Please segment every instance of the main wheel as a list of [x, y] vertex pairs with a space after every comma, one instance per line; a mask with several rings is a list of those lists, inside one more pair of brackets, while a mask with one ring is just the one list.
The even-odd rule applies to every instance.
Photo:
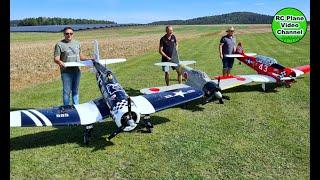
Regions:
[[88, 145], [90, 140], [89, 136], [87, 135], [89, 134], [85, 134], [83, 137], [85, 138], [83, 140], [85, 145]]

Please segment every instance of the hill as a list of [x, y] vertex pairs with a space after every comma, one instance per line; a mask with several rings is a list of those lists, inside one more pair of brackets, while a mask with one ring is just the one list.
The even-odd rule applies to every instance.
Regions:
[[80, 19], [66, 18], [52, 17], [54, 18], [46, 17], [39, 17], [35, 18], [27, 18], [20, 20], [11, 20], [10, 22], [10, 26], [29, 26], [48, 25], [57, 25], [76, 24], [116, 24], [115, 22], [106, 20], [102, 20], [84, 19]]
[[201, 17], [185, 20], [177, 20], [159, 21], [153, 22], [149, 24], [158, 25], [164, 25], [168, 24], [177, 25], [184, 25], [205, 24], [269, 24], [272, 22], [273, 16], [260, 14], [251, 12], [235, 12], [226, 14], [218, 15]]

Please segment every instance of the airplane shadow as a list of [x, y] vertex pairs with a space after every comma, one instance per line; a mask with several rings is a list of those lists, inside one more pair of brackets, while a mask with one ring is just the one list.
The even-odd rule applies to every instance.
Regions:
[[16, 111], [30, 109], [40, 109], [42, 108], [28, 107], [22, 107], [24, 108], [20, 107], [22, 108], [19, 107], [17, 108], [10, 108], [10, 111]]
[[185, 110], [189, 110], [193, 112], [202, 111], [204, 110], [204, 106], [203, 108], [202, 106], [205, 100], [204, 98], [200, 98], [195, 100], [194, 100], [184, 104], [178, 106], [176, 107], [180, 107], [180, 108]]
[[[80, 147], [84, 147], [93, 148], [92, 152], [93, 151], [101, 150], [109, 146], [116, 145], [112, 141], [116, 142], [116, 139], [109, 141], [106, 139], [109, 135], [115, 131], [117, 127], [115, 123], [108, 118], [107, 121], [102, 123], [97, 123], [93, 125], [93, 131], [91, 140], [89, 145], [84, 145], [83, 140], [84, 127], [80, 126], [64, 126], [58, 127], [51, 131], [46, 131], [40, 132], [33, 134], [29, 134], [17, 137], [10, 138], [10, 151], [14, 151], [28, 149], [37, 148], [41, 147], [52, 146], [69, 143], [77, 143]], [[156, 116], [151, 116], [150, 122], [154, 125], [165, 123], [171, 121], [167, 118]], [[136, 127], [139, 128], [129, 133], [139, 132], [143, 128]], [[119, 135], [121, 136], [121, 132]]]
[[132, 88], [124, 88], [124, 89], [129, 96], [137, 96], [142, 95], [140, 91]]
[[279, 91], [275, 88], [282, 87], [282, 85], [274, 83], [271, 84], [266, 84], [266, 91], [263, 91], [261, 85], [262, 84], [249, 85], [245, 85], [239, 86], [229, 89], [223, 90], [222, 92], [223, 94], [227, 93], [242, 92], [248, 92], [259, 91], [263, 93], [275, 93]]

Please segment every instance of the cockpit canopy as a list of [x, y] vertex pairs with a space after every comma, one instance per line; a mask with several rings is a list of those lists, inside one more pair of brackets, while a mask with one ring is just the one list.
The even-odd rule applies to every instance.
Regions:
[[274, 59], [270, 57], [259, 55], [257, 55], [256, 58], [257, 62], [270, 66], [273, 64], [278, 64], [278, 62]]

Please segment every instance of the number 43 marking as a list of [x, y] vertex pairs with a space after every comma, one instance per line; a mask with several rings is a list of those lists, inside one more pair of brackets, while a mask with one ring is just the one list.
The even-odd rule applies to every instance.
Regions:
[[268, 68], [268, 66], [263, 64], [260, 64], [258, 68], [262, 71], [267, 72]]

